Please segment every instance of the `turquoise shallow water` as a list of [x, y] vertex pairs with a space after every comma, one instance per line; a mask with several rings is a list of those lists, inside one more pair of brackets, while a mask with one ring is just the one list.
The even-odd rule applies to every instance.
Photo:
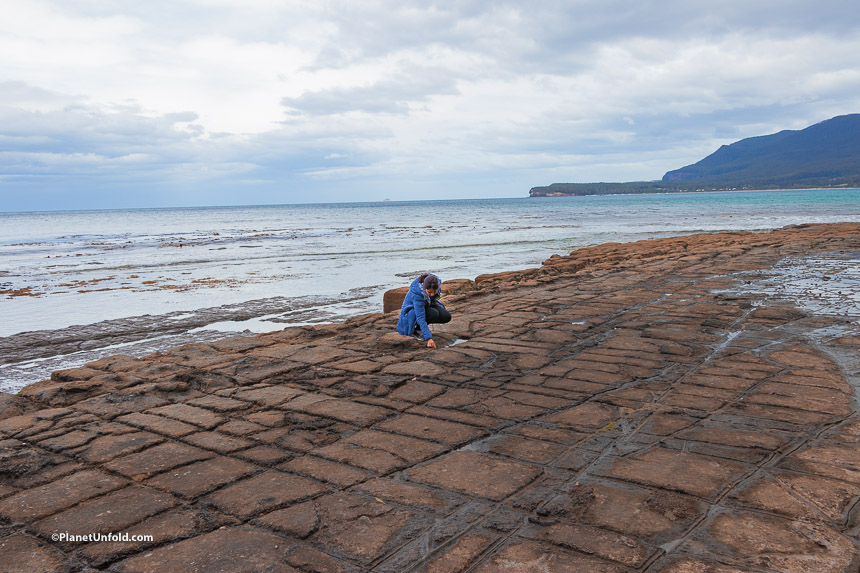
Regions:
[[376, 309], [384, 289], [407, 283], [412, 276], [429, 269], [446, 278], [472, 278], [478, 274], [535, 267], [551, 255], [594, 244], [700, 232], [731, 230], [766, 230], [792, 224], [860, 220], [860, 189], [744, 192], [439, 201], [26, 213], [0, 213], [0, 290], [24, 290], [33, 295], [2, 299], [1, 336], [143, 314], [159, 314], [282, 296], [318, 305], [350, 301], [346, 314]]

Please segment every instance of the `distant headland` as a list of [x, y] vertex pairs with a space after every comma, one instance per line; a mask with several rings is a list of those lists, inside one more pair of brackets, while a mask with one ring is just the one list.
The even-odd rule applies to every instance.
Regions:
[[744, 139], [723, 147], [696, 163], [666, 173], [661, 180], [614, 183], [559, 183], [533, 188], [528, 192], [531, 197], [572, 196], [614, 194], [685, 192], [754, 189], [796, 189], [811, 188], [860, 187], [860, 113], [834, 117], [801, 130], [785, 130], [774, 134]]

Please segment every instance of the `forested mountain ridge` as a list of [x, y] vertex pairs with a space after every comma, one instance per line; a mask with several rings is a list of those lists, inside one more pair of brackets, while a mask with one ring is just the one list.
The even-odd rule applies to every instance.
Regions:
[[787, 130], [769, 135], [747, 138], [723, 147], [696, 163], [666, 173], [660, 181], [615, 183], [554, 184], [547, 187], [534, 187], [529, 196], [609, 194], [613, 193], [670, 192], [730, 189], [791, 189], [817, 187], [860, 187], [860, 113], [834, 117], [801, 130]]

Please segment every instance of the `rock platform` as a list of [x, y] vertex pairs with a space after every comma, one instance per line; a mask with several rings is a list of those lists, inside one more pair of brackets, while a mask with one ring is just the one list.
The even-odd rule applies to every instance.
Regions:
[[[435, 331], [438, 350], [392, 332], [397, 313], [365, 315], [337, 324], [185, 346], [139, 359], [121, 355], [55, 374], [0, 403], [0, 571], [459, 572], [856, 572], [860, 563], [860, 418], [855, 397], [860, 374], [860, 325], [844, 318], [811, 314], [755, 292], [751, 280], [785, 257], [860, 250], [860, 224], [795, 226], [767, 233], [708, 234], [587, 248], [547, 260], [539, 269], [478, 277], [445, 300], [456, 319]], [[71, 535], [109, 534], [150, 536], [145, 540], [70, 541]]]

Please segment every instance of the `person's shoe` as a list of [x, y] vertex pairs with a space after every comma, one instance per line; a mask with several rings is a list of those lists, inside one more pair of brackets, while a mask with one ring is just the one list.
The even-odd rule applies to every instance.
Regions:
[[422, 333], [421, 332], [420, 328], [416, 326], [416, 327], [413, 332], [413, 336], [418, 340], [420, 341], [424, 341], [425, 340]]

